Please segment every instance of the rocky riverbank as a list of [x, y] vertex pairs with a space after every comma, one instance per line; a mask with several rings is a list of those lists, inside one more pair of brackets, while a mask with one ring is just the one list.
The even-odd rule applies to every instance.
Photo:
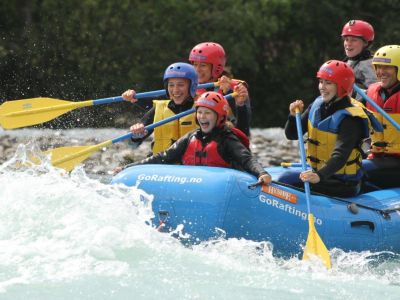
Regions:
[[[38, 148], [45, 150], [68, 146], [85, 146], [98, 144], [125, 134], [126, 130], [116, 129], [84, 129], [62, 130], [36, 129], [23, 129], [11, 131], [0, 131], [0, 163], [2, 164], [10, 159], [14, 156], [19, 145], [25, 145], [26, 149]], [[293, 162], [299, 160], [298, 153], [297, 142], [293, 141], [288, 141], [284, 136], [283, 129], [279, 128], [271, 128], [267, 129], [252, 129], [251, 149], [254, 154], [265, 167], [278, 165], [282, 162]], [[84, 161], [84, 167], [86, 172], [92, 174], [108, 174], [114, 167], [143, 159], [150, 151], [150, 141], [146, 141], [142, 145], [135, 149], [125, 140], [94, 152], [88, 159]]]

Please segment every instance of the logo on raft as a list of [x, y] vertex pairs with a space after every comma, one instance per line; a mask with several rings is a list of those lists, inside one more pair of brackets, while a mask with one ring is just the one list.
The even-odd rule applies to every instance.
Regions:
[[165, 182], [177, 183], [182, 184], [189, 183], [193, 183], [197, 184], [202, 182], [204, 178], [198, 177], [187, 177], [181, 176], [183, 177], [172, 175], [166, 175], [162, 176], [157, 174], [148, 175], [144, 174], [139, 174], [137, 178], [137, 180], [142, 181]]
[[[268, 205], [274, 207], [283, 211], [289, 213], [298, 217], [305, 221], [307, 220], [307, 213], [296, 208], [288, 204], [284, 204], [275, 199], [271, 199], [261, 194], [259, 197], [259, 201]], [[322, 220], [316, 217], [315, 218], [315, 223], [319, 225], [322, 225]]]

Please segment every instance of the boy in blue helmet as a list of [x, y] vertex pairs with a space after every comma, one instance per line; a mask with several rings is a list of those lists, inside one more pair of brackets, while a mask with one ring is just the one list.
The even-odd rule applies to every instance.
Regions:
[[[194, 100], [198, 83], [198, 78], [197, 73], [192, 65], [185, 63], [178, 62], [170, 65], [165, 70], [163, 78], [166, 91], [169, 100], [153, 100], [153, 108], [148, 111], [143, 117], [141, 122], [134, 124], [129, 128], [134, 135], [144, 135], [140, 138], [132, 140], [139, 143], [150, 135], [153, 131], [145, 132], [144, 127], [148, 125], [162, 120], [192, 108], [194, 104]], [[168, 123], [154, 129], [154, 139], [152, 145], [153, 154], [156, 154], [167, 149], [182, 136], [191, 131], [197, 127], [194, 114], [192, 114]], [[127, 101], [136, 102], [135, 94], [135, 90], [127, 90], [122, 95], [123, 99]]]

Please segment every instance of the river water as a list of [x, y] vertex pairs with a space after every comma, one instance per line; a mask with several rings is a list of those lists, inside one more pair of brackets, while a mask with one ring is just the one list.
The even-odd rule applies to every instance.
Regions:
[[400, 257], [394, 254], [390, 260], [381, 260], [380, 255], [369, 253], [345, 253], [338, 249], [331, 250], [333, 268], [329, 271], [319, 264], [294, 258], [286, 260], [272, 256], [272, 244], [233, 239], [209, 241], [190, 247], [184, 246], [168, 234], [158, 232], [147, 224], [152, 216], [151, 204], [152, 196], [137, 188], [109, 184], [109, 176], [98, 177], [86, 174], [83, 167], [78, 167], [69, 175], [44, 163], [40, 166], [15, 168], [17, 162], [25, 159], [26, 150], [21, 145], [16, 155], [0, 165], [0, 299], [379, 299], [400, 299]]

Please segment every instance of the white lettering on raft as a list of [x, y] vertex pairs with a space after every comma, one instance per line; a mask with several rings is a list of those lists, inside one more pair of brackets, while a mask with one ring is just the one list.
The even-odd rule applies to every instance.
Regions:
[[188, 183], [193, 183], [197, 184], [202, 182], [202, 178], [200, 177], [183, 177], [172, 175], [167, 175], [163, 176], [155, 174], [149, 175], [143, 174], [139, 174], [138, 176], [138, 180], [141, 181], [146, 181], [163, 182], [167, 182], [183, 184]]
[[[276, 208], [296, 216], [300, 218], [305, 221], [307, 220], [307, 213], [298, 209], [291, 205], [282, 203], [275, 199], [271, 199], [267, 197], [264, 195], [260, 195], [259, 198], [260, 202], [264, 203], [268, 205]], [[315, 217], [315, 221], [318, 225], [322, 225], [322, 220], [313, 216]]]

